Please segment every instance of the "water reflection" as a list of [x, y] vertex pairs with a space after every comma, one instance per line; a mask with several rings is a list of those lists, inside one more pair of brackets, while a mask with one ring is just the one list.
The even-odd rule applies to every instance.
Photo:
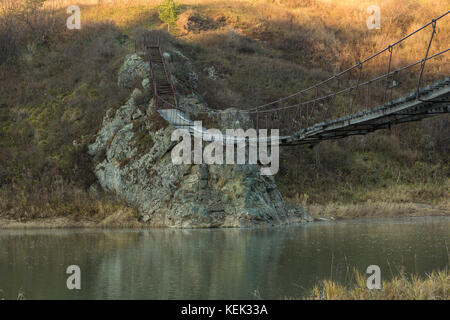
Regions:
[[[423, 273], [446, 267], [449, 261], [446, 243], [450, 245], [449, 232], [450, 218], [439, 218], [423, 218], [311, 224], [267, 229], [239, 230], [126, 230], [0, 231], [0, 287], [7, 298], [15, 298], [21, 288], [27, 299], [113, 299], [249, 299], [259, 296], [266, 299], [275, 299], [303, 294], [321, 279], [330, 277], [345, 282], [354, 266], [363, 272], [371, 263], [381, 266], [383, 280], [389, 278], [403, 268], [409, 272]], [[73, 264], [80, 266], [82, 274], [82, 289], [70, 291], [66, 287], [66, 267]]]

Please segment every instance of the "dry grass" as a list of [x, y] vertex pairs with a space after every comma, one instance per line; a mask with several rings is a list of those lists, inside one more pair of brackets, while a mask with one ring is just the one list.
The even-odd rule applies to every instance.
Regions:
[[[444, 160], [447, 153], [445, 150], [429, 149], [418, 141], [413, 141], [414, 125], [401, 129], [411, 134], [403, 139], [395, 137], [397, 132], [379, 133], [363, 137], [351, 138], [336, 143], [324, 143], [318, 146], [314, 150], [302, 149], [289, 150], [289, 154], [285, 154], [280, 167], [280, 173], [276, 178], [286, 200], [296, 204], [302, 204], [310, 208], [315, 214], [343, 217], [347, 215], [353, 217], [378, 215], [383, 216], [400, 215], [439, 214], [450, 211], [448, 202], [450, 185], [448, 162]], [[432, 139], [428, 135], [426, 139]]]
[[112, 196], [97, 191], [89, 193], [82, 188], [67, 184], [61, 180], [43, 185], [36, 183], [23, 183], [4, 186], [0, 189], [0, 228], [16, 228], [20, 227], [31, 228], [41, 227], [52, 228], [77, 227], [129, 227], [140, 226], [136, 210], [130, 208], [122, 201], [117, 200]]
[[136, 212], [130, 208], [124, 207], [108, 213], [108, 214], [104, 219], [100, 218], [84, 217], [78, 217], [71, 215], [63, 217], [55, 217], [39, 218], [27, 221], [19, 221], [12, 219], [0, 218], [0, 229], [53, 229], [76, 228], [148, 228], [149, 225], [138, 221]]
[[[339, 219], [368, 218], [393, 217], [430, 216], [441, 216], [450, 215], [450, 200], [449, 188], [450, 178], [443, 183], [429, 183], [425, 184], [421, 183], [406, 185], [401, 185], [393, 184], [387, 187], [385, 186], [376, 187], [372, 186], [356, 186], [355, 190], [351, 191], [337, 191], [336, 188], [346, 188], [338, 183], [335, 184], [334, 193], [325, 191], [321, 194], [314, 194], [315, 201], [310, 199], [307, 193], [299, 194], [298, 192], [293, 198], [286, 197], [287, 201], [296, 205], [300, 204], [307, 208], [314, 218]], [[341, 193], [347, 195], [347, 199], [340, 197]], [[312, 185], [311, 189], [318, 191], [316, 186]], [[335, 201], [331, 198], [336, 196]]]
[[354, 204], [342, 204], [332, 203], [325, 205], [306, 205], [307, 210], [311, 213], [314, 218], [337, 219], [373, 218], [390, 217], [401, 217], [424, 216], [441, 216], [450, 215], [450, 204], [444, 202], [441, 204], [434, 206], [424, 204], [408, 202], [406, 203], [384, 202], [370, 202]]
[[[373, 5], [373, 1], [337, 1], [313, 0], [309, 1], [233, 0], [224, 1], [214, 0], [177, 0], [182, 12], [179, 18], [178, 29], [172, 32], [188, 44], [202, 47], [203, 52], [192, 57], [200, 68], [213, 65], [222, 81], [208, 82], [200, 88], [206, 90], [206, 97], [212, 107], [243, 106], [266, 102], [299, 89], [347, 67], [383, 48], [447, 10], [446, 1], [410, 0], [400, 3], [394, 0], [388, 0], [377, 3], [381, 8], [382, 30], [367, 30], [366, 23], [368, 6]], [[82, 24], [109, 20], [128, 33], [137, 28], [149, 29], [164, 28], [157, 14], [157, 7], [160, 1], [121, 0], [103, 1], [87, 1], [75, 1], [82, 6]], [[396, 49], [393, 57], [392, 68], [422, 59], [430, 32], [425, 31], [407, 41], [406, 45]], [[450, 25], [447, 20], [438, 23], [438, 30], [430, 55], [444, 49], [449, 41]], [[427, 66], [426, 76], [448, 74], [449, 66], [430, 62]], [[364, 70], [385, 70], [387, 55], [383, 55]], [[186, 31], [191, 16], [201, 17], [201, 33], [194, 27], [192, 32]], [[61, 0], [48, 1], [48, 8], [63, 7], [74, 3]], [[403, 81], [412, 81], [406, 73]], [[234, 63], [242, 58], [244, 63]]]
[[[286, 196], [285, 199], [289, 202], [295, 205], [304, 205], [315, 218], [339, 219], [365, 218], [425, 216], [441, 216], [450, 215], [450, 196], [449, 192], [450, 188], [450, 178], [439, 182], [429, 183], [396, 184], [395, 182], [384, 181], [382, 185], [378, 186], [369, 184], [365, 186], [354, 182], [354, 190], [346, 190], [345, 183], [334, 182], [334, 189], [323, 190], [313, 183], [308, 186], [303, 186], [300, 188], [305, 189], [305, 193], [298, 193], [291, 197]], [[317, 194], [312, 194], [310, 190], [315, 190]], [[309, 195], [313, 195], [312, 200]], [[383, 172], [378, 174], [382, 176]]]
[[402, 274], [389, 281], [382, 281], [382, 290], [368, 290], [366, 283], [366, 277], [355, 269], [353, 285], [348, 286], [329, 280], [324, 281], [313, 289], [310, 295], [301, 299], [324, 300], [446, 300], [450, 299], [450, 274], [448, 269], [432, 272], [424, 277]]
[[[259, 41], [279, 51], [279, 54], [297, 62], [314, 63], [317, 68], [332, 64], [333, 71], [341, 69], [379, 50], [448, 10], [446, 0], [425, 0], [421, 1], [411, 0], [400, 2], [393, 0], [378, 1], [364, 0], [359, 1], [351, 0], [338, 1], [320, 0], [302, 1], [274, 0], [178, 0], [183, 12], [189, 15], [197, 14], [215, 20], [220, 17], [225, 17], [226, 24], [223, 30], [214, 31], [219, 34], [226, 33], [230, 29], [252, 40]], [[89, 21], [110, 20], [123, 27], [139, 24], [146, 26], [146, 20], [154, 20], [163, 26], [159, 20], [147, 18], [151, 14], [155, 15], [157, 6], [161, 1], [122, 0], [100, 1], [83, 0], [74, 2], [83, 5], [83, 19]], [[429, 34], [412, 38], [399, 54], [403, 62], [410, 62], [417, 59], [417, 51], [423, 51]], [[382, 25], [380, 30], [367, 30], [366, 21], [369, 15], [365, 10], [373, 4], [380, 5]], [[445, 49], [449, 41], [450, 25], [447, 21], [439, 24], [439, 32], [432, 49], [438, 51]], [[186, 34], [184, 38], [200, 43], [204, 37], [212, 37], [207, 32]], [[66, 6], [73, 1], [54, 0], [58, 6]], [[183, 17], [180, 17], [179, 29], [183, 28]]]
[[[240, 33], [251, 38], [280, 46], [279, 49], [299, 49], [300, 52], [289, 50], [285, 53], [289, 55], [297, 55], [301, 52], [309, 49], [314, 51], [313, 61], [318, 62], [322, 65], [330, 61], [337, 70], [349, 62], [354, 63], [355, 58], [361, 58], [369, 56], [377, 49], [381, 49], [448, 10], [447, 1], [433, 1], [429, 0], [421, 1], [408, 0], [401, 3], [391, 0], [375, 3], [369, 0], [355, 1], [351, 0], [339, 1], [290, 1], [254, 1], [215, 1], [211, 0], [197, 1], [185, 1], [181, 0], [177, 2], [193, 11], [214, 19], [221, 16], [226, 18], [228, 27], [232, 27]], [[366, 8], [377, 3], [381, 9], [382, 26], [379, 31], [367, 29], [366, 22], [368, 15]], [[401, 56], [407, 61], [416, 56], [417, 49], [423, 47], [426, 37], [415, 37], [408, 46]], [[437, 50], [445, 49], [449, 38], [448, 32], [450, 27], [448, 21], [440, 24], [439, 30], [441, 34], [436, 47]], [[281, 43], [290, 39], [290, 43]]]

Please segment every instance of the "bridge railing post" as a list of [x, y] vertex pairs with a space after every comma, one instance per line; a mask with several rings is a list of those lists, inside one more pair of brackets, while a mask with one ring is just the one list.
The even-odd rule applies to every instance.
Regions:
[[[357, 97], [358, 95], [360, 82], [361, 82], [363, 68], [363, 64], [360, 62], [358, 62], [358, 67], [359, 73], [356, 86], [355, 88], [356, 92]], [[356, 100], [355, 98], [351, 98], [350, 96], [350, 102], [349, 106], [350, 112], [353, 112], [353, 104], [354, 100]], [[354, 90], [350, 90], [350, 92], [352, 91]]]
[[[301, 117], [301, 94], [300, 94], [297, 96], [298, 104], [296, 108], [295, 121], [295, 125], [300, 129], [302, 128]], [[294, 130], [296, 129], [298, 128], [294, 128]]]
[[432, 31], [428, 45], [425, 55], [426, 56], [422, 59], [421, 64], [420, 72], [418, 82], [416, 93], [416, 99], [420, 100], [419, 96], [420, 94], [420, 88], [423, 76], [423, 74], [425, 66], [431, 46], [434, 36], [436, 32], [436, 21], [437, 20], [433, 19], [431, 24], [432, 26]]
[[386, 101], [387, 91], [390, 85], [389, 83], [389, 79], [391, 67], [392, 56], [393, 50], [393, 48], [390, 44], [388, 48], [389, 53], [388, 70], [387, 68], [386, 84], [384, 94], [383, 103], [387, 102]]

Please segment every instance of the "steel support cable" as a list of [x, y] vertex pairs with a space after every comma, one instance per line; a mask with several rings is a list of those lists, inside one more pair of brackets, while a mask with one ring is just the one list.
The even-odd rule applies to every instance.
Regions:
[[[431, 25], [435, 26], [438, 21], [449, 14], [450, 10], [418, 29], [405, 36], [399, 40], [356, 64], [336, 74], [331, 77], [312, 86], [277, 100], [249, 109], [239, 109], [239, 112], [251, 114], [255, 113], [257, 111], [262, 113], [273, 112], [277, 110], [283, 110], [291, 108], [295, 106], [299, 106], [318, 101], [346, 92], [355, 88], [354, 85], [340, 91], [315, 99], [298, 103], [293, 106], [282, 107], [266, 110], [259, 110], [265, 107], [284, 101], [321, 86], [335, 79], [339, 79], [343, 75], [356, 68], [358, 68], [365, 63], [387, 51], [393, 50], [393, 47], [404, 41], [419, 32]], [[401, 68], [360, 84], [359, 86], [369, 85], [371, 83], [416, 65], [420, 63], [424, 64], [425, 62], [450, 50], [449, 48], [433, 55]], [[224, 113], [226, 110], [213, 110], [206, 112], [197, 112], [200, 114], [217, 114]], [[162, 98], [158, 95], [157, 99], [160, 99], [169, 105], [178, 108]], [[428, 47], [427, 53], [428, 55], [429, 48]]]
[[[256, 113], [265, 113], [274, 112], [280, 110], [284, 110], [309, 104], [315, 101], [319, 101], [341, 94], [351, 90], [357, 87], [357, 86], [361, 87], [372, 83], [380, 80], [389, 76], [405, 70], [409, 68], [413, 67], [422, 62], [423, 58], [422, 60], [420, 60], [390, 72], [389, 74], [384, 74], [382, 75], [362, 83], [344, 89], [319, 98], [301, 102], [289, 106], [278, 108], [271, 109], [267, 110], [256, 110], [252, 111], [246, 110], [239, 110], [236, 112], [252, 114]], [[431, 56], [427, 57], [427, 61], [445, 53], [450, 51], [450, 47], [446, 49]], [[178, 107], [164, 99], [159, 96], [158, 95], [158, 99], [167, 104], [179, 110], [184, 111], [183, 109]], [[196, 112], [196, 114], [208, 114], [223, 113], [216, 110], [212, 110], [210, 111], [204, 111]]]
[[[393, 71], [388, 74], [385, 74], [359, 84], [360, 87], [370, 84], [386, 77], [402, 71], [409, 68], [413, 67], [422, 62], [422, 60], [418, 61]], [[344, 93], [357, 87], [356, 85], [349, 87], [337, 92], [311, 100], [302, 102], [301, 101], [300, 105], [303, 105], [311, 103], [315, 100], [320, 101], [331, 97], [337, 95]], [[296, 104], [280, 108], [265, 110], [259, 110], [260, 113], [273, 112], [278, 110], [282, 110], [297, 107], [299, 103]], [[446, 49], [429, 57], [426, 59], [428, 60], [432, 59], [444, 53], [449, 52], [450, 48]], [[253, 111], [248, 113], [254, 113]]]
[[423, 73], [427, 59], [432, 43], [434, 36], [436, 32], [436, 22], [434, 19], [432, 22], [432, 28], [433, 28], [432, 32], [427, 49], [425, 55], [424, 59], [421, 62], [421, 68], [419, 76], [416, 94], [416, 98], [420, 100], [419, 95], [420, 86], [422, 81]]
[[358, 67], [360, 63], [363, 64], [369, 61], [393, 47], [404, 41], [422, 30], [435, 23], [450, 13], [450, 10], [440, 16], [434, 19], [420, 28], [412, 32], [394, 43], [379, 51], [370, 56], [359, 63], [352, 66], [347, 69], [336, 74], [329, 78], [310, 87], [297, 92], [277, 100], [255, 107], [251, 109], [247, 109], [246, 111], [254, 111], [255, 109], [259, 109], [283, 101], [310, 90], [322, 85]]
[[[390, 46], [389, 49], [389, 57], [388, 68], [387, 73], [389, 74], [390, 73], [392, 58], [393, 51], [393, 47]], [[384, 95], [383, 102], [387, 101], [386, 100], [387, 92], [387, 90], [389, 86], [389, 77], [387, 77], [386, 80], [386, 85]]]
[[[363, 64], [369, 61], [397, 45], [419, 32], [431, 25], [437, 22], [449, 14], [450, 10], [437, 17], [428, 23], [405, 36], [392, 44], [389, 45], [385, 48], [373, 54], [367, 58], [356, 64], [332, 76], [327, 79], [320, 82], [308, 88], [299, 91], [292, 94], [271, 102], [264, 104], [248, 109], [241, 109], [241, 112], [247, 113], [251, 113], [262, 108], [287, 100], [296, 96], [302, 93], [309, 91], [325, 84], [341, 76], [354, 69], [359, 67], [360, 64]], [[224, 110], [215, 110], [214, 113], [220, 113], [224, 112]]]

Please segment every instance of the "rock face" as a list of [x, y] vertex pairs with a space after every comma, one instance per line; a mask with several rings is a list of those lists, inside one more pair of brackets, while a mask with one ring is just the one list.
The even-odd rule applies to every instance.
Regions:
[[135, 54], [131, 54], [126, 56], [125, 60], [119, 72], [118, 83], [117, 83], [119, 87], [128, 88], [130, 89], [136, 87], [137, 81], [142, 80], [149, 77], [149, 63], [144, 61], [139, 55]]
[[[95, 142], [88, 147], [89, 154], [94, 157], [95, 173], [102, 188], [126, 200], [128, 204], [137, 208], [143, 221], [155, 227], [176, 227], [183, 228], [206, 227], [240, 227], [261, 224], [271, 225], [295, 222], [311, 221], [311, 217], [302, 207], [288, 208], [276, 186], [273, 176], [260, 176], [260, 167], [256, 165], [173, 165], [170, 152], [177, 142], [171, 142], [171, 134], [174, 129], [166, 123], [154, 109], [153, 99], [142, 92], [148, 92], [148, 66], [137, 54], [127, 56], [119, 74], [118, 85], [126, 87], [140, 83], [141, 88], [135, 88], [127, 102], [115, 110], [108, 110], [103, 120], [102, 127], [98, 133]], [[244, 117], [236, 109], [232, 109], [222, 115], [218, 125], [222, 127], [233, 128], [250, 121]], [[197, 96], [192, 95], [179, 97], [180, 103], [190, 110], [205, 110], [206, 106]], [[185, 77], [192, 78], [192, 71], [188, 71]], [[170, 65], [172, 70], [177, 65]]]

